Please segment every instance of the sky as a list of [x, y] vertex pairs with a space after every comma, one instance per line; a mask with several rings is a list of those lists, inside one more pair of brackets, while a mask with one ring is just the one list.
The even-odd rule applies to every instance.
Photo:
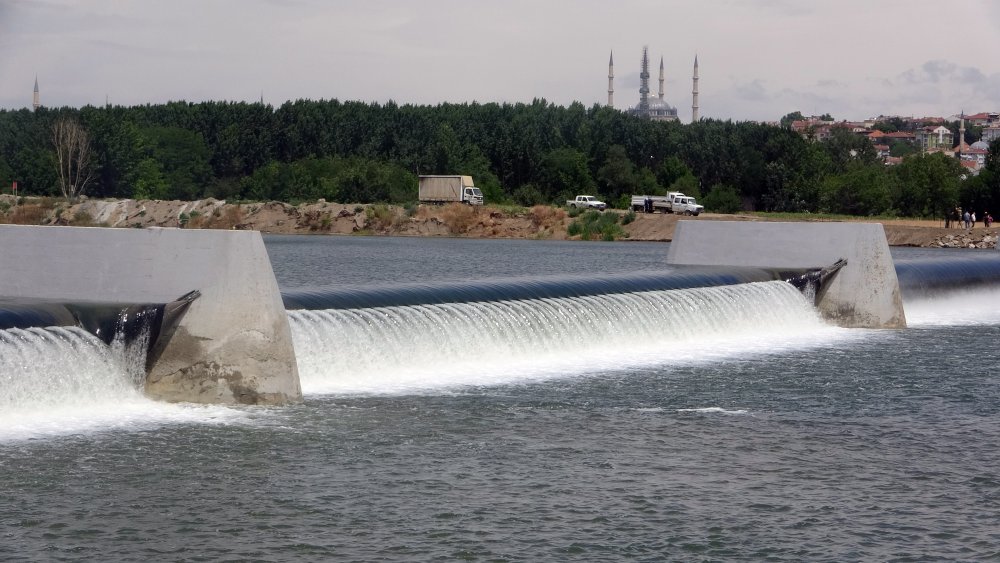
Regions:
[[0, 0], [0, 109], [30, 108], [35, 77], [45, 106], [134, 105], [181, 100], [264, 101], [275, 106], [296, 99], [332, 99], [431, 105], [447, 102], [530, 102], [538, 97], [563, 106], [578, 101], [588, 107], [607, 102], [608, 58], [614, 52], [615, 108], [624, 109], [637, 103], [642, 47], [649, 46], [654, 95], [661, 55], [666, 71], [665, 97], [685, 123], [691, 119], [692, 63], [698, 55], [700, 116], [720, 119], [773, 121], [792, 111], [855, 120], [881, 115], [940, 116], [1000, 110], [1000, 2], [991, 0], [306, 0]]

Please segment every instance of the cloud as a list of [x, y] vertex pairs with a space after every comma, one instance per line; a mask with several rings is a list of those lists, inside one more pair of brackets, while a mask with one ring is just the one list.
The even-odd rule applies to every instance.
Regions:
[[766, 100], [773, 96], [768, 95], [765, 87], [761, 80], [754, 80], [750, 82], [736, 85], [734, 89], [739, 98], [749, 101], [757, 102]]
[[987, 77], [978, 68], [963, 66], [944, 60], [932, 60], [926, 62], [918, 68], [905, 71], [899, 76], [903, 82], [913, 85], [919, 85], [927, 83], [939, 83], [949, 81], [954, 81], [966, 84], [981, 84]]
[[822, 89], [847, 88], [845, 87], [849, 86], [845, 83], [840, 81], [828, 79], [818, 80], [815, 87]]

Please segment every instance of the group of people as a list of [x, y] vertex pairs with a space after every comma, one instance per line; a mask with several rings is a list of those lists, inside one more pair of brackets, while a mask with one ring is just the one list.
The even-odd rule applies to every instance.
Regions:
[[[946, 218], [946, 228], [950, 228], [950, 223], [954, 222], [956, 228], [961, 228], [970, 229], [974, 228], [977, 221], [976, 212], [967, 210], [963, 211], [961, 207], [956, 207]], [[982, 213], [982, 220], [986, 228], [990, 228], [993, 222], [993, 217], [987, 212]]]

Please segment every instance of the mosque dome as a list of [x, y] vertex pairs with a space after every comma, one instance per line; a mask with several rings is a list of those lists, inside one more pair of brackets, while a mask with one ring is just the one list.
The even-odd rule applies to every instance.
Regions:
[[989, 143], [981, 140], [971, 144], [970, 147], [976, 149], [989, 150]]
[[647, 117], [652, 120], [672, 120], [677, 119], [677, 110], [667, 102], [658, 98], [652, 98], [647, 101], [648, 107]]

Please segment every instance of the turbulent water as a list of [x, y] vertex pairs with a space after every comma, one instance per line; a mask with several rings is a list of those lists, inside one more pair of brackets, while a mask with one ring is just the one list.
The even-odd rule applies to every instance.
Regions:
[[[530, 300], [288, 312], [307, 401], [288, 408], [231, 408], [160, 404], [144, 398], [133, 383], [141, 360], [72, 328], [0, 330], [0, 560], [429, 560], [433, 559], [514, 560], [990, 560], [1000, 557], [1000, 381], [997, 375], [1000, 293], [989, 285], [958, 293], [915, 295], [905, 302], [909, 330], [846, 330], [825, 325], [799, 293], [780, 281], [735, 286]], [[266, 241], [282, 288], [497, 279], [506, 276], [606, 273], [662, 267], [664, 244], [276, 237]]]

